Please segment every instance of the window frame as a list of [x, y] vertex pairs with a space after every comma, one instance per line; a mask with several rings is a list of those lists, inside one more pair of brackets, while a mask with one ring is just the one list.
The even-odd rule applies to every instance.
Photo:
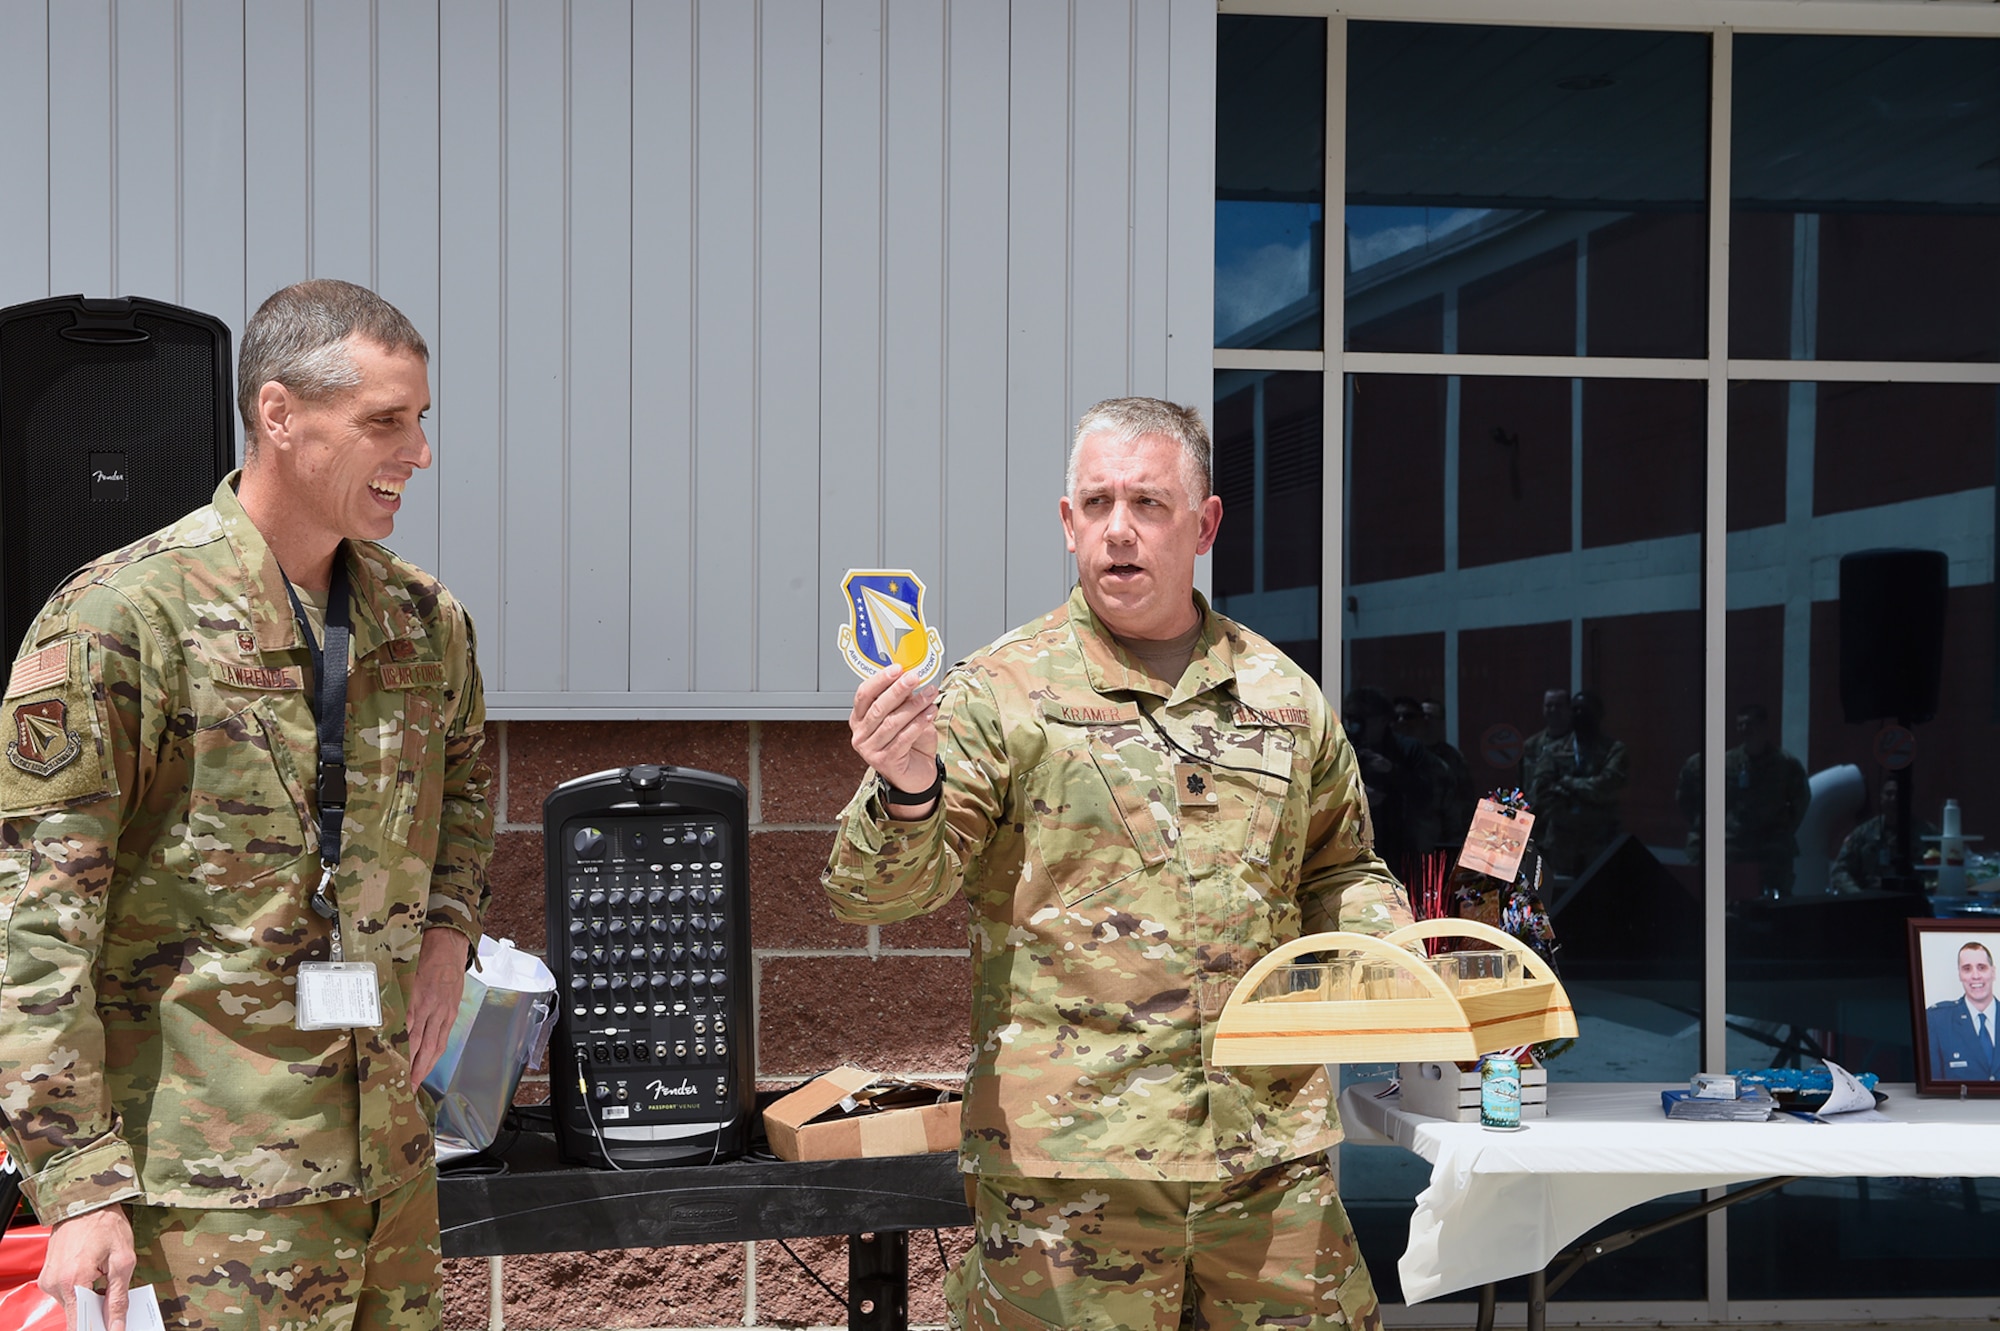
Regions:
[[[1708, 355], [1701, 358], [1632, 358], [1345, 351], [1344, 286], [1330, 263], [1323, 299], [1322, 349], [1316, 351], [1215, 348], [1213, 369], [1315, 371], [1322, 375], [1324, 537], [1320, 589], [1321, 678], [1329, 696], [1340, 696], [1344, 655], [1346, 431], [1344, 385], [1348, 374], [1692, 380], [1706, 382], [1706, 473], [1701, 567], [1704, 650], [1702, 751], [1721, 754], [1729, 747], [1725, 696], [1728, 541], [1706, 537], [1727, 532], [1728, 401], [1732, 380], [2000, 384], [2000, 363], [1737, 359], [1728, 353], [1734, 34], [2000, 38], [2000, 8], [1981, 0], [1622, 0], [1217, 0], [1218, 15], [1321, 17], [1328, 23], [1323, 244], [1331, 255], [1344, 244], [1347, 38], [1348, 21], [1622, 28], [1705, 32], [1711, 37], [1708, 203]], [[1707, 1301], [1675, 1305], [1614, 1303], [1566, 1306], [1579, 1322], [1850, 1320], [1855, 1316], [1984, 1317], [1990, 1310], [1981, 1299], [1879, 1299], [1860, 1309], [1850, 1301], [1731, 1301], [1728, 1296], [1727, 1210], [1707, 1216]], [[1724, 1067], [1726, 991], [1724, 858], [1715, 854], [1703, 864], [1702, 1067]], [[1704, 769], [1704, 826], [1724, 826], [1723, 763], [1711, 761]]]

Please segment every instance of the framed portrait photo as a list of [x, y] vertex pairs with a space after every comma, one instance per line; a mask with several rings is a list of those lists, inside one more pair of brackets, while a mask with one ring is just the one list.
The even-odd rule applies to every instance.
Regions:
[[1921, 1095], [2000, 1095], [2000, 1004], [1995, 997], [1995, 955], [2000, 952], [2000, 920], [1912, 918], [1908, 922], [1909, 962], [1917, 1092]]

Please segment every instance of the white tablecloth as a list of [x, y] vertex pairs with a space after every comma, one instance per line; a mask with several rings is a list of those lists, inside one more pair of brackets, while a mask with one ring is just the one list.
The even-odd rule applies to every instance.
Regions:
[[1406, 1252], [1398, 1267], [1408, 1303], [1540, 1269], [1593, 1226], [1635, 1205], [1666, 1195], [1779, 1176], [2000, 1177], [2000, 1102], [1919, 1099], [1908, 1085], [1885, 1085], [1884, 1114], [1901, 1121], [1817, 1124], [1781, 1115], [1766, 1123], [1688, 1122], [1665, 1119], [1657, 1084], [1556, 1083], [1549, 1086], [1549, 1116], [1512, 1133], [1403, 1113], [1396, 1097], [1381, 1098], [1387, 1083], [1365, 1083], [1340, 1094], [1340, 1111], [1350, 1143], [1403, 1146], [1432, 1163], [1431, 1184], [1418, 1195]]

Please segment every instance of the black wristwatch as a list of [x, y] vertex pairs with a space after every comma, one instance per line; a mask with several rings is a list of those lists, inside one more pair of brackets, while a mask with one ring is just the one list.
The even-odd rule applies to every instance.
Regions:
[[939, 797], [944, 782], [945, 770], [942, 759], [934, 756], [935, 778], [928, 788], [919, 792], [907, 792], [899, 789], [878, 773], [878, 780], [884, 804], [892, 806], [918, 806], [930, 803]]

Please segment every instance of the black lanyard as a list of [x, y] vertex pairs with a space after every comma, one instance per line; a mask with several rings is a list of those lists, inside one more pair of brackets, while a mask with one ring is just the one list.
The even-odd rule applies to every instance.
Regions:
[[316, 639], [296, 590], [287, 578], [286, 585], [300, 632], [311, 652], [315, 684], [311, 705], [317, 729], [317, 775], [315, 787], [319, 813], [319, 852], [323, 874], [311, 900], [314, 910], [327, 920], [336, 918], [336, 908], [328, 892], [340, 861], [346, 793], [345, 732], [350, 616], [349, 578], [343, 548], [336, 547], [327, 606], [324, 644]]

